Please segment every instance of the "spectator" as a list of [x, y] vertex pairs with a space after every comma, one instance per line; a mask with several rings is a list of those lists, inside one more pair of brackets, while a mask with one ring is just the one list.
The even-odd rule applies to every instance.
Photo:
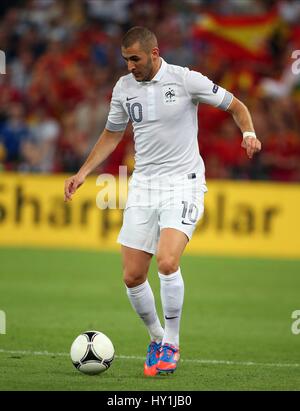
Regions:
[[58, 142], [56, 157], [56, 170], [58, 171], [71, 172], [79, 167], [82, 163], [84, 159], [87, 154], [89, 146], [87, 136], [83, 132], [79, 131], [76, 125], [76, 118], [74, 112], [69, 112], [63, 116], [62, 121], [62, 127], [60, 136]]
[[2, 157], [5, 161], [5, 168], [8, 170], [12, 170], [18, 167], [20, 160], [20, 150], [21, 146], [30, 136], [30, 131], [25, 121], [25, 116], [24, 109], [22, 105], [18, 103], [13, 103], [10, 107], [7, 121], [4, 122], [0, 127], [0, 142], [2, 154]]
[[21, 147], [22, 161], [20, 168], [22, 171], [41, 172], [48, 173], [53, 171], [54, 158], [56, 150], [56, 146], [59, 133], [60, 127], [57, 121], [49, 116], [43, 107], [39, 108], [35, 113], [34, 123], [31, 127], [31, 137], [24, 142]]
[[80, 103], [77, 106], [75, 110], [75, 116], [77, 125], [77, 129], [89, 137], [90, 145], [93, 145], [101, 132], [105, 126], [107, 120], [107, 116], [109, 111], [109, 102], [102, 97], [100, 93], [93, 89], [89, 89], [87, 92], [86, 98]]
[[[125, 31], [133, 25], [145, 25], [158, 33], [162, 54], [169, 63], [184, 65], [201, 72], [218, 84], [233, 92], [250, 108], [258, 136], [263, 140], [264, 150], [249, 167], [240, 154], [241, 137], [227, 120], [227, 114], [205, 105], [199, 107], [199, 139], [200, 149], [206, 161], [207, 176], [211, 178], [255, 178], [285, 181], [299, 181], [300, 99], [300, 76], [292, 72], [292, 50], [300, 50], [299, 0], [246, 0], [242, 2], [211, 0], [191, 0], [183, 2], [178, 0], [85, 0], [81, 2], [50, 0], [46, 1], [28, 0], [21, 5], [4, 8], [0, 21], [0, 50], [6, 50], [6, 75], [0, 75], [0, 159], [4, 169], [34, 172], [73, 172], [82, 161], [105, 125], [109, 99], [113, 85], [119, 76], [126, 73], [126, 68], [119, 52], [120, 39]], [[239, 59], [232, 60], [211, 41], [194, 36], [193, 25], [210, 12], [224, 17], [233, 15], [233, 20], [240, 16], [272, 14], [277, 12], [278, 22], [270, 33], [267, 43], [270, 59], [266, 61]], [[133, 166], [133, 143], [129, 126], [126, 136], [119, 145], [115, 157], [111, 157], [102, 169], [117, 174], [119, 162]]]

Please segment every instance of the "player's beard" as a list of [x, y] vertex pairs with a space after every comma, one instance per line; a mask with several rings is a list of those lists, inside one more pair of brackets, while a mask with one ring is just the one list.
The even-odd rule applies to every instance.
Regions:
[[146, 65], [144, 70], [143, 70], [145, 74], [141, 80], [136, 80], [139, 81], [149, 81], [151, 80], [151, 76], [153, 71], [153, 65], [151, 57], [149, 57]]

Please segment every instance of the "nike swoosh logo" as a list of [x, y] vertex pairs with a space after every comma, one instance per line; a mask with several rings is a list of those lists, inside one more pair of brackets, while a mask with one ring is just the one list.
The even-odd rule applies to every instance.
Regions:
[[177, 316], [171, 317], [165, 316], [165, 319], [174, 319], [179, 317]]
[[192, 225], [194, 224], [187, 223], [182, 220], [182, 224], [187, 225]]
[[127, 97], [127, 101], [129, 101], [138, 97], [139, 96], [134, 96], [136, 97], [130, 97], [132, 98]]

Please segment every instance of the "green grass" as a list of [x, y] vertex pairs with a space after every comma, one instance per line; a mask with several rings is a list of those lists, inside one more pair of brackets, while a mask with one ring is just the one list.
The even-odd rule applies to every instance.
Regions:
[[[143, 359], [148, 341], [148, 336], [141, 322], [134, 313], [127, 299], [122, 280], [120, 255], [113, 253], [53, 250], [6, 249], [2, 248], [0, 252], [0, 310], [5, 311], [7, 318], [7, 333], [0, 336], [0, 390], [141, 390], [300, 390], [300, 367], [292, 366], [300, 363], [300, 335], [293, 335], [291, 331], [291, 313], [300, 307], [300, 261], [290, 261], [184, 256], [181, 265], [185, 281], [185, 301], [182, 319], [181, 336], [181, 346], [182, 360], [175, 374], [169, 378], [143, 378]], [[68, 354], [73, 339], [80, 333], [89, 329], [97, 329], [108, 335], [115, 345], [116, 357], [110, 369], [102, 375], [90, 377], [79, 373], [71, 364]], [[152, 263], [149, 279], [156, 296], [160, 316], [159, 286], [155, 262]], [[46, 351], [55, 355], [33, 355], [37, 351]], [[139, 358], [123, 358], [131, 355]], [[232, 361], [228, 365], [221, 361]], [[251, 361], [252, 365], [244, 364]]]

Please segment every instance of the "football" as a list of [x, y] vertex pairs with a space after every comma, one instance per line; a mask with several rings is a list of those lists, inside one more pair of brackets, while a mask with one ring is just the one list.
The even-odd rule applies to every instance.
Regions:
[[98, 331], [87, 331], [77, 336], [72, 344], [70, 354], [72, 362], [76, 369], [85, 374], [94, 375], [102, 373], [110, 367], [114, 357], [114, 347], [110, 339], [104, 334]]

